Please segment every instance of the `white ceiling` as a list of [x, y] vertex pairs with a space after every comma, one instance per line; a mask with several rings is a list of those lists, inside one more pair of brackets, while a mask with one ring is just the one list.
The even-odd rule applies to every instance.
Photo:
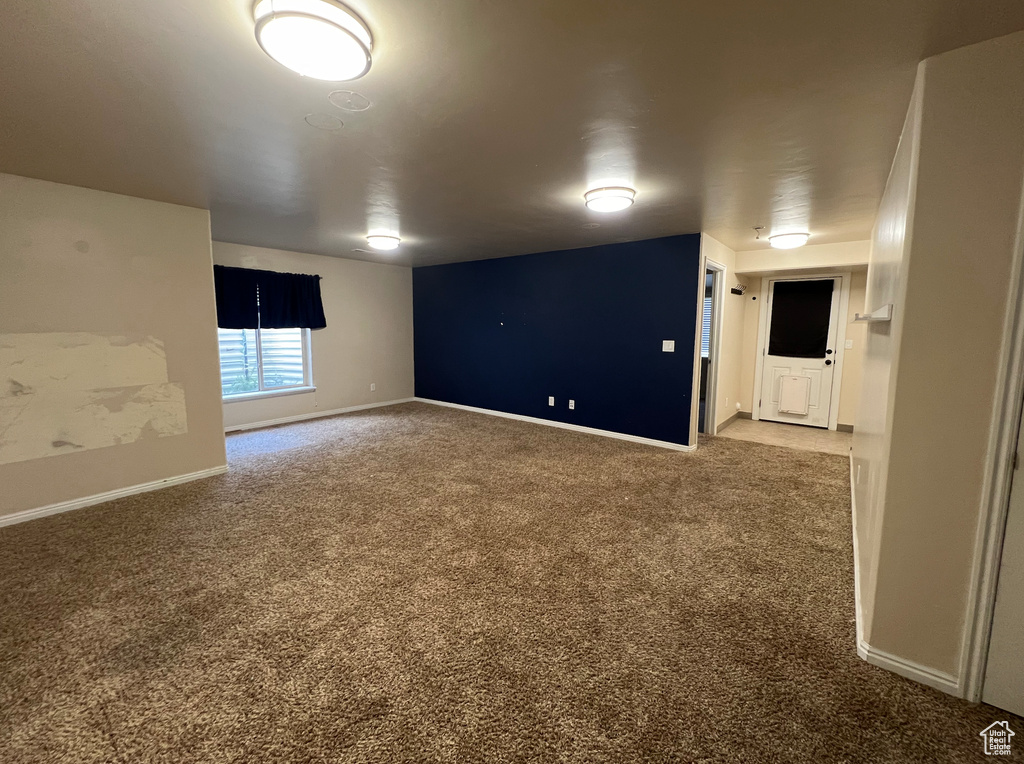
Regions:
[[[484, 258], [705, 230], [736, 250], [755, 248], [752, 227], [810, 229], [814, 244], [867, 238], [897, 142], [918, 59], [1024, 28], [1024, 4], [1018, 0], [861, 0], [839, 3], [820, 0], [645, 0], [351, 0], [375, 34], [374, 63], [368, 75], [354, 83], [330, 84], [301, 78], [267, 58], [254, 39], [250, 0], [5, 0], [0, 35], [0, 171], [210, 209], [214, 239], [378, 261], [422, 264]], [[581, 201], [589, 182], [630, 182], [639, 190], [635, 207], [614, 217], [587, 212]], [[360, 253], [368, 225], [397, 226], [405, 243], [396, 254]], [[355, 89], [373, 102], [368, 112], [344, 113], [326, 99], [335, 89]], [[346, 122], [339, 132], [318, 131], [303, 120], [309, 113], [335, 114]]]

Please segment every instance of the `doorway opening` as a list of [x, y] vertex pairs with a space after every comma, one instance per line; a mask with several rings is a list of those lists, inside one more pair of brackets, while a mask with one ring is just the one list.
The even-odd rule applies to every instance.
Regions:
[[840, 391], [846, 316], [849, 296], [849, 275], [830, 275], [766, 279], [762, 288], [762, 311], [760, 323], [755, 391], [758, 395], [752, 418], [833, 430], [837, 428], [838, 403]]
[[708, 434], [716, 434], [717, 415], [716, 408], [718, 360], [720, 352], [720, 328], [725, 267], [708, 259], [705, 264], [700, 339], [700, 365], [698, 415], [698, 432]]

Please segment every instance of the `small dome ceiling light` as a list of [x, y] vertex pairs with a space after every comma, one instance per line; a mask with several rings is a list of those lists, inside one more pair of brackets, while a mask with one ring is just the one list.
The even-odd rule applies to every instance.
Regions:
[[396, 236], [376, 234], [371, 234], [366, 237], [368, 245], [374, 250], [385, 251], [395, 250], [399, 247], [401, 239]]
[[366, 25], [354, 12], [335, 0], [259, 0], [254, 7], [255, 33], [260, 46], [273, 59], [303, 76], [326, 81], [343, 81], [354, 80], [366, 74], [371, 64], [372, 36]]
[[769, 236], [769, 242], [771, 247], [781, 249], [792, 249], [805, 245], [810, 237], [810, 233], [788, 233]]
[[603, 213], [619, 211], [627, 208], [633, 204], [636, 193], [634, 189], [626, 187], [604, 187], [587, 191], [584, 197], [586, 205], [590, 210]]

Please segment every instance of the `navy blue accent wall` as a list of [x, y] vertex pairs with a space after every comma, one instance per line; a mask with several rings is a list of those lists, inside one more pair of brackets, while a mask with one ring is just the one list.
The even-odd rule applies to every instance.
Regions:
[[[415, 373], [415, 392], [420, 397], [569, 423], [682, 444], [688, 443], [693, 382], [693, 363], [699, 266], [699, 234], [587, 248], [418, 268], [413, 269]], [[664, 339], [676, 340], [675, 353], [661, 352]], [[548, 407], [548, 396], [555, 396], [556, 407]], [[568, 399], [575, 399], [576, 410], [568, 410]]]

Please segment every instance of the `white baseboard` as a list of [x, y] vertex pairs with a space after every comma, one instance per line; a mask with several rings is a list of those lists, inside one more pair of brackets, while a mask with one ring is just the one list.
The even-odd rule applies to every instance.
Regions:
[[687, 452], [696, 450], [696, 446], [683, 445], [670, 442], [566, 423], [470, 406], [416, 397], [414, 400], [419, 402], [505, 418], [570, 430], [578, 432], [623, 440], [646, 445]]
[[413, 398], [406, 398], [360, 405], [330, 410], [321, 411], [244, 424], [232, 425], [225, 428], [225, 432], [234, 432], [267, 427], [318, 418], [328, 417], [358, 411], [410, 402], [417, 400]]
[[854, 477], [853, 455], [851, 451], [850, 456], [850, 483], [853, 538], [856, 643], [857, 655], [862, 659], [871, 664], [955, 696], [961, 696], [961, 689], [957, 677], [900, 657], [871, 646], [865, 639], [863, 621], [863, 609], [861, 597]]
[[866, 651], [862, 653], [861, 644], [867, 644], [864, 640], [863, 615], [861, 596], [858, 540], [854, 466], [852, 449], [849, 454], [850, 478], [850, 487], [854, 573], [855, 615], [857, 649], [861, 658], [866, 660]]
[[217, 467], [155, 481], [135, 485], [89, 496], [22, 511], [0, 517], [0, 527], [11, 525], [90, 506], [128, 496], [147, 492], [226, 473], [228, 469], [227, 464]]
[[872, 647], [862, 640], [858, 640], [858, 655], [869, 663], [954, 696], [960, 697], [960, 688], [957, 677], [900, 657]]

